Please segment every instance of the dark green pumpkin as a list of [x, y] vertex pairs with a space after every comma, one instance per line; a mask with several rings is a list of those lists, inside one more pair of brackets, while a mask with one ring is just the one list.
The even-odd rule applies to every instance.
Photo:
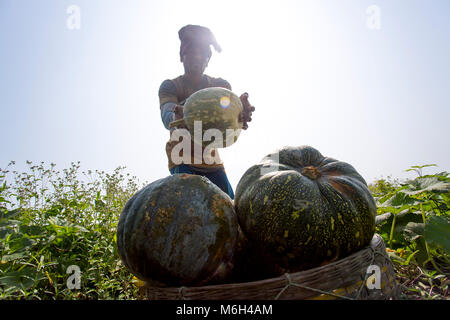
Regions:
[[176, 174], [153, 182], [135, 194], [127, 203], [120, 216], [117, 233], [117, 245], [119, 254], [126, 267], [137, 277], [142, 280], [171, 286], [190, 285], [196, 285], [208, 283], [217, 283], [226, 278], [232, 269], [234, 251], [240, 230], [238, 224], [232, 201], [229, 196], [206, 178], [198, 175]]
[[236, 190], [235, 205], [240, 225], [249, 242], [253, 247], [252, 257], [255, 268], [260, 268], [266, 276], [288, 272], [293, 272], [311, 268], [337, 260], [359, 250], [370, 243], [375, 230], [376, 205], [365, 181], [350, 164], [322, 156], [318, 150], [308, 146], [285, 147], [267, 156], [258, 164], [248, 169], [239, 182]]

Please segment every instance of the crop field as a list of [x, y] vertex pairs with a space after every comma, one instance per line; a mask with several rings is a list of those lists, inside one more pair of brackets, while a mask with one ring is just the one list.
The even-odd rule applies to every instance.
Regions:
[[[141, 299], [139, 292], [140, 281], [129, 272], [121, 262], [116, 248], [116, 229], [119, 216], [126, 202], [134, 193], [147, 184], [126, 173], [123, 166], [110, 173], [95, 171], [80, 172], [80, 163], [74, 163], [68, 168], [58, 171], [55, 164], [34, 164], [27, 161], [28, 169], [24, 172], [15, 172], [15, 163], [11, 162], [7, 167], [0, 170], [0, 299], [22, 300], [85, 299]], [[397, 279], [402, 288], [401, 299], [423, 300], [448, 299], [450, 236], [450, 178], [446, 171], [424, 176], [423, 169], [428, 166], [427, 171], [435, 169], [434, 165], [414, 166], [409, 169], [415, 177], [411, 180], [401, 181], [391, 178], [379, 179], [369, 184], [370, 190], [377, 203], [377, 233], [382, 236], [386, 244], [388, 253], [395, 267]], [[75, 278], [77, 272], [82, 276]]]

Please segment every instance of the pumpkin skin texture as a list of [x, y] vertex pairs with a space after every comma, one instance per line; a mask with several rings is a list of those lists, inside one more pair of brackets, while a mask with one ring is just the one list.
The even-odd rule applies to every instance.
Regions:
[[309, 146], [300, 147], [285, 147], [265, 157], [260, 163], [249, 168], [240, 180], [236, 189], [235, 206], [239, 221], [244, 233], [253, 247], [252, 252], [255, 268], [259, 268], [264, 277], [313, 268], [342, 258], [361, 249], [370, 243], [375, 231], [376, 204], [364, 180], [350, 164], [322, 156], [319, 151]]
[[[186, 101], [183, 111], [184, 115], [184, 121], [191, 135], [191, 137], [198, 145], [209, 146], [215, 148], [222, 148], [230, 146], [236, 142], [241, 132], [243, 123], [238, 120], [240, 114], [243, 110], [243, 105], [238, 96], [231, 91], [227, 89], [219, 87], [213, 87], [200, 90], [191, 95]], [[217, 135], [222, 137], [222, 141], [215, 141], [215, 138], [205, 136], [205, 132], [211, 129], [217, 129]], [[195, 121], [201, 121], [201, 135], [195, 135]]]
[[208, 179], [199, 175], [175, 174], [154, 182], [137, 192], [126, 204], [120, 216], [117, 231], [117, 245], [119, 254], [126, 267], [139, 279], [162, 286], [198, 285], [208, 283], [218, 283], [227, 278], [233, 267], [233, 255], [240, 231], [232, 200], [219, 188]]

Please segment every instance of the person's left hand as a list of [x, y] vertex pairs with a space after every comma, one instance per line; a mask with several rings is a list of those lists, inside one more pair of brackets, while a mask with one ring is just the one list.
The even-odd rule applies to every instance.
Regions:
[[174, 120], [178, 120], [183, 118], [184, 116], [184, 114], [183, 109], [184, 111], [184, 106], [182, 105], [177, 105], [179, 104], [175, 105], [174, 109], [174, 113], [175, 115]]
[[245, 131], [248, 127], [247, 121], [249, 123], [252, 119], [252, 112], [255, 111], [255, 107], [250, 104], [248, 100], [248, 93], [243, 93], [240, 97], [240, 99], [243, 105], [243, 110], [239, 115], [239, 122], [243, 122], [243, 127], [242, 127]]

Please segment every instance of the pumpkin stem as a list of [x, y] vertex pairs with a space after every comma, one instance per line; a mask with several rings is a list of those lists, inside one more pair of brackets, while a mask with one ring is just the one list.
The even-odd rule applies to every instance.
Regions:
[[301, 174], [303, 175], [313, 180], [314, 180], [320, 177], [321, 175], [321, 174], [316, 167], [312, 166], [308, 166], [303, 168], [302, 167]]

